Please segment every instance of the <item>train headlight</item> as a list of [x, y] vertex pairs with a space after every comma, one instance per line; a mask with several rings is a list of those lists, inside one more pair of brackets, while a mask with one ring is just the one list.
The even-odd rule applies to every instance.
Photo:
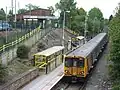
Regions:
[[85, 71], [83, 71], [79, 73], [80, 75], [85, 73], [83, 72]]
[[83, 74], [84, 72], [85, 71], [80, 72]]
[[69, 71], [65, 70], [65, 74], [66, 73]]

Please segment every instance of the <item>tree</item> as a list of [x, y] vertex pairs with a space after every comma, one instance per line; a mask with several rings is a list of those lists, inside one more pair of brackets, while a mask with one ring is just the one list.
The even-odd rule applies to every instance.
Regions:
[[8, 74], [7, 67], [6, 67], [1, 64], [0, 65], [0, 83], [4, 82], [5, 80], [5, 78]]
[[78, 9], [76, 9], [77, 11], [76, 16], [75, 14], [73, 21], [72, 19], [72, 23], [71, 28], [79, 33], [79, 34], [84, 35], [85, 23], [86, 11], [82, 8]]
[[8, 15], [9, 17], [13, 16], [12, 10], [9, 10], [9, 14]]
[[5, 12], [3, 8], [1, 8], [0, 11], [0, 20], [5, 20], [5, 16], [6, 16]]
[[95, 7], [91, 9], [88, 13], [89, 18], [93, 19], [93, 21], [95, 17], [99, 20], [101, 20], [103, 17], [103, 15], [100, 9]]
[[120, 7], [119, 9], [120, 5], [119, 3], [118, 6], [119, 4], [117, 11], [115, 15], [110, 22], [109, 25], [110, 30], [109, 31], [110, 46], [110, 52], [109, 59], [112, 63], [109, 68], [110, 72], [110, 76], [113, 83], [113, 90], [119, 90], [120, 88]]
[[49, 6], [51, 7], [47, 7], [50, 11], [51, 9], [51, 14], [52, 16], [55, 12], [55, 8], [54, 10], [53, 6]]
[[63, 19], [63, 15], [65, 14], [62, 14], [66, 11], [71, 11], [68, 13], [66, 12], [66, 19], [65, 22], [66, 20], [65, 25], [66, 26], [70, 28], [71, 27], [71, 23], [69, 22], [71, 22], [71, 18], [74, 16], [72, 15], [73, 13], [76, 9], [76, 2], [73, 0], [60, 0], [60, 2], [55, 5], [56, 9], [60, 11], [61, 11], [59, 20], [62, 27]]
[[33, 5], [30, 3], [26, 5], [25, 6], [27, 10], [30, 10], [39, 9], [39, 6]]
[[[88, 31], [91, 32], [92, 36], [93, 36], [102, 31], [104, 26], [104, 20], [103, 15], [100, 9], [95, 7], [91, 9], [88, 13], [89, 23], [89, 27]], [[92, 29], [92, 30], [91, 31], [91, 29]]]
[[23, 45], [22, 45], [18, 47], [17, 52], [17, 57], [21, 58], [22, 59], [28, 58], [29, 48], [27, 46]]
[[118, 7], [116, 7], [116, 15], [114, 16], [120, 16], [120, 3], [118, 3]]
[[110, 22], [112, 20], [113, 16], [114, 15], [110, 15], [109, 20]]
[[27, 10], [23, 8], [18, 10], [18, 14], [22, 14], [26, 12]]

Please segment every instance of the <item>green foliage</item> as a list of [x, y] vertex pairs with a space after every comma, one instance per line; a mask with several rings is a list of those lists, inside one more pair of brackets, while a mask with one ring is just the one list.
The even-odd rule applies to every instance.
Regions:
[[105, 19], [104, 22], [105, 25], [108, 25], [109, 24], [109, 20], [107, 19]]
[[5, 20], [5, 16], [6, 16], [5, 12], [3, 8], [1, 8], [0, 11], [0, 20]]
[[20, 9], [18, 10], [18, 14], [22, 14], [26, 12], [27, 10], [23, 8], [24, 9]]
[[95, 7], [91, 9], [88, 13], [88, 28], [89, 34], [93, 34], [91, 35], [93, 36], [102, 31], [104, 26], [104, 20], [103, 15], [100, 9]]
[[[76, 4], [75, 0], [60, 0], [60, 2], [55, 5], [56, 9], [57, 10], [61, 11], [59, 21], [60, 25], [61, 23], [61, 28], [62, 26], [64, 14], [64, 12], [66, 12], [66, 17], [65, 15], [66, 18], [65, 19], [66, 23], [65, 21], [65, 26], [69, 27], [70, 29], [71, 27], [71, 22], [74, 17], [74, 12], [76, 12]], [[71, 11], [68, 13], [65, 11], [67, 11]]]
[[114, 15], [110, 15], [109, 20], [110, 22], [112, 20], [113, 16]]
[[51, 7], [47, 7], [50, 11], [51, 9], [51, 14], [52, 16], [55, 12], [55, 8], [54, 10], [53, 6], [49, 6]]
[[100, 9], [95, 7], [91, 9], [88, 14], [90, 16], [88, 17], [94, 20], [95, 16], [98, 20], [101, 20], [103, 17], [103, 15]]
[[21, 58], [22, 59], [28, 58], [29, 48], [27, 46], [23, 45], [22, 45], [18, 47], [17, 52], [17, 57]]
[[45, 49], [45, 45], [42, 43], [40, 43], [37, 45], [38, 51], [40, 51]]
[[76, 4], [75, 0], [60, 0], [60, 2], [55, 5], [56, 9], [60, 10], [61, 11], [70, 11], [76, 8]]
[[116, 7], [116, 15], [114, 15], [119, 17], [120, 15], [120, 4], [119, 2], [118, 7]]
[[[119, 11], [118, 9], [117, 12], [115, 16], [116, 17], [113, 17], [110, 21], [109, 25], [110, 31], [109, 29], [110, 44], [110, 51], [109, 60], [112, 61], [113, 64], [111, 65], [110, 70], [110, 74], [111, 78], [113, 81], [113, 90], [119, 90], [120, 88], [120, 11], [119, 13], [120, 9], [119, 7]], [[120, 7], [120, 3], [119, 6]]]
[[[65, 21], [65, 26], [75, 31], [81, 35], [84, 35], [85, 27], [86, 14], [87, 14], [85, 10], [82, 8], [78, 9], [77, 7], [76, 9], [76, 4], [75, 0], [60, 0], [60, 2], [56, 4], [56, 9], [61, 11], [59, 21], [61, 25], [62, 28], [63, 22], [63, 17], [64, 17], [63, 13], [64, 11], [70, 11], [70, 13], [68, 13], [66, 12]], [[104, 26], [104, 21], [103, 14], [99, 8], [94, 7], [94, 8], [91, 9], [88, 14], [88, 17], [86, 29], [88, 30], [89, 35], [93, 35], [93, 36], [102, 31]]]
[[8, 74], [7, 67], [6, 67], [1, 64], [0, 65], [0, 83], [4, 82], [5, 80], [5, 78]]
[[39, 6], [33, 5], [29, 3], [30, 4], [25, 5], [25, 8], [23, 8], [18, 10], [18, 14], [22, 14], [26, 12], [27, 11], [34, 10], [35, 9], [39, 9]]
[[30, 10], [39, 9], [39, 6], [33, 5], [30, 3], [26, 5], [25, 6], [27, 10]]

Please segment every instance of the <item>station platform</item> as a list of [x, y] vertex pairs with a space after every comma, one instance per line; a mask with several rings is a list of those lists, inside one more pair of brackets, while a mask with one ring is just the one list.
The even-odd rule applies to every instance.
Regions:
[[61, 80], [59, 79], [62, 79], [64, 74], [63, 73], [63, 64], [62, 64], [59, 66], [51, 72], [47, 74], [41, 75], [39, 77], [32, 81], [24, 87], [21, 89], [19, 90], [51, 90], [53, 86], [57, 83], [59, 83], [57, 82]]

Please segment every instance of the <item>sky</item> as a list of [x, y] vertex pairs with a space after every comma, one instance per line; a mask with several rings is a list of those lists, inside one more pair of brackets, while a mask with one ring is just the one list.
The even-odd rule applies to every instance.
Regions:
[[[119, 2], [120, 2], [120, 0], [75, 0], [77, 3], [77, 7], [81, 8], [81, 7], [83, 8], [88, 12], [91, 8], [96, 7], [98, 8], [103, 12], [104, 18], [109, 18], [110, 15], [115, 13], [114, 12], [114, 11], [116, 7], [117, 7]], [[36, 5], [40, 7], [41, 8], [47, 8], [48, 6], [52, 6], [54, 7], [56, 3], [60, 1], [61, 0], [16, 0], [17, 4], [15, 5], [17, 5], [17, 9], [24, 8], [25, 6], [26, 5], [30, 3], [34, 5]], [[7, 11], [10, 9], [11, 5], [11, 0], [2, 0], [2, 2], [0, 4], [0, 8], [4, 8], [5, 11], [7, 5], [8, 8]], [[57, 11], [55, 15], [57, 16], [59, 15]], [[15, 0], [12, 1], [15, 2]]]

